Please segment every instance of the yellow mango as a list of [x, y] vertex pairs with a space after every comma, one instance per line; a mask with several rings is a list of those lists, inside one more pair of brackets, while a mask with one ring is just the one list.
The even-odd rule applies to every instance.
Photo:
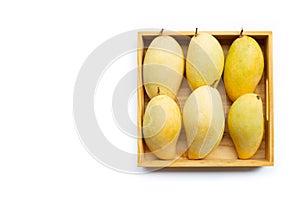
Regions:
[[186, 76], [189, 83], [190, 87], [194, 90], [200, 86], [209, 85], [216, 88], [223, 72], [224, 64], [224, 54], [221, 45], [215, 37], [208, 33], [199, 33], [192, 37], [188, 48], [186, 62]]
[[177, 157], [176, 148], [177, 141], [180, 134], [181, 128], [181, 115], [180, 110], [178, 106], [173, 99], [166, 95], [159, 95], [152, 98], [147, 105], [143, 119], [143, 136], [146, 143], [151, 152], [155, 154], [158, 158], [165, 159], [173, 159]]
[[233, 103], [229, 110], [228, 117], [228, 125], [229, 133], [232, 139], [236, 149], [239, 159], [246, 159], [250, 158], [255, 154], [259, 147], [263, 138], [264, 128], [263, 107], [261, 98], [257, 95], [253, 93], [249, 93], [241, 96]]
[[155, 38], [151, 43], [148, 48], [146, 52], [143, 64], [143, 81], [147, 95], [151, 98], [155, 96], [164, 94], [169, 96], [174, 99], [178, 91], [182, 81], [184, 70], [184, 57], [183, 52], [181, 47], [178, 43], [173, 37], [165, 35], [160, 35]]
[[218, 90], [209, 86], [201, 86], [192, 92], [186, 101], [183, 110], [183, 121], [185, 129], [188, 147], [188, 155], [189, 159], [200, 159], [204, 158], [217, 147], [221, 140], [223, 135], [225, 123], [224, 111], [223, 109], [222, 100]]
[[264, 60], [262, 51], [259, 45], [252, 37], [246, 36], [241, 36], [234, 41], [230, 47], [227, 54], [225, 62], [224, 73], [224, 83], [227, 95], [233, 102], [240, 96], [247, 93], [253, 93], [255, 90], [262, 76], [264, 68]]

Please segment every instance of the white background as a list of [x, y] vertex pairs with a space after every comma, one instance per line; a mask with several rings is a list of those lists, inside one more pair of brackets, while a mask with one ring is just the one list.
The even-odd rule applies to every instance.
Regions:
[[[297, 184], [300, 177], [299, 168], [299, 97], [298, 93], [299, 77], [299, 12], [297, 4], [291, 1], [263, 1], [259, 0], [245, 1], [171, 1], [153, 0], [144, 2], [140, 1], [50, 1], [46, 3], [41, 1], [13, 1], [0, 2], [0, 199], [102, 199], [106, 198], [123, 199], [198, 199], [211, 198], [234, 199], [250, 199], [299, 197]], [[82, 64], [90, 53], [100, 44], [114, 35], [137, 28], [164, 28], [172, 30], [192, 30], [196, 27], [203, 30], [238, 30], [242, 25], [245, 30], [273, 30], [275, 106], [275, 166], [255, 169], [207, 169], [186, 171], [170, 170], [142, 175], [132, 175], [119, 173], [105, 167], [92, 158], [82, 145], [76, 131], [72, 110], [72, 98], [75, 80]]]

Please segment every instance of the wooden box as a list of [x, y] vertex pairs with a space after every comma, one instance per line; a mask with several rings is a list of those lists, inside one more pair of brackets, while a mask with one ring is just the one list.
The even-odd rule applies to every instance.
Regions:
[[[272, 32], [268, 31], [244, 31], [242, 35], [248, 35], [254, 38], [260, 45], [264, 55], [264, 71], [263, 76], [255, 92], [261, 96], [263, 103], [265, 126], [264, 136], [260, 147], [256, 153], [252, 158], [245, 160], [238, 159], [237, 154], [232, 141], [228, 133], [227, 122], [227, 113], [232, 103], [226, 95], [224, 86], [221, 82], [217, 88], [221, 94], [226, 117], [224, 134], [222, 140], [216, 149], [204, 159], [200, 160], [189, 160], [182, 149], [186, 149], [186, 143], [185, 132], [183, 124], [177, 147], [177, 151], [183, 153], [181, 157], [174, 161], [160, 160], [149, 151], [142, 136], [142, 122], [145, 108], [150, 99], [147, 95], [143, 86], [142, 78], [143, 64], [143, 59], [148, 46], [155, 37], [159, 35], [159, 32], [139, 32], [138, 37], [138, 92], [137, 90], [138, 99], [138, 166], [145, 167], [224, 167], [253, 166], [274, 166], [274, 148], [273, 103], [273, 87], [272, 64]], [[206, 31], [216, 37], [222, 46], [226, 58], [227, 51], [232, 43], [239, 35], [241, 31], [225, 31], [227, 32]], [[185, 32], [164, 32], [163, 35], [169, 35], [175, 38], [182, 47], [185, 56], [191, 38], [194, 34], [194, 31], [189, 31]], [[185, 101], [191, 92], [191, 90], [184, 78], [177, 96], [181, 111]]]

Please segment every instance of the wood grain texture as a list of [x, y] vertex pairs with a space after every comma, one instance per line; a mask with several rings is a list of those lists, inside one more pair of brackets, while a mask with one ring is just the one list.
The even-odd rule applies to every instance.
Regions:
[[[223, 137], [218, 147], [204, 159], [200, 160], [188, 160], [186, 153], [187, 147], [184, 128], [183, 124], [177, 146], [177, 151], [180, 157], [173, 161], [160, 160], [150, 152], [142, 137], [142, 121], [145, 108], [150, 100], [145, 91], [143, 86], [142, 73], [142, 69], [143, 59], [148, 46], [155, 37], [159, 35], [159, 32], [140, 32], [138, 35], [138, 93], [137, 91], [138, 104], [138, 166], [147, 167], [212, 167], [257, 166], [270, 166], [274, 165], [274, 147], [273, 94], [273, 79], [272, 74], [273, 70], [272, 61], [272, 32], [268, 31], [244, 31], [243, 34], [253, 37], [260, 45], [264, 55], [264, 72], [261, 80], [255, 92], [262, 97], [265, 123], [265, 128], [263, 140], [256, 154], [250, 159], [244, 160], [238, 159], [233, 143], [228, 133], [227, 122], [227, 113], [232, 103], [226, 94], [222, 79], [217, 88], [221, 95], [223, 103], [226, 123]], [[216, 37], [222, 46], [225, 57], [231, 44], [239, 35], [241, 31], [207, 31]], [[185, 57], [191, 37], [194, 35], [194, 31], [182, 31], [180, 32], [165, 32], [162, 34], [173, 36], [182, 47]], [[178, 92], [176, 101], [180, 107], [181, 111], [188, 96], [192, 92], [185, 78], [184, 79]]]

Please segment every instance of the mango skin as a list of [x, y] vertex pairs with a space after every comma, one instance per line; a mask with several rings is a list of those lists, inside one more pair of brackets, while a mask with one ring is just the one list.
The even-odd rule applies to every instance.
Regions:
[[153, 39], [148, 48], [145, 54], [143, 65], [143, 82], [147, 95], [152, 98], [158, 95], [167, 95], [174, 99], [178, 91], [182, 81], [184, 70], [184, 56], [182, 48], [174, 38], [170, 36], [165, 35], [161, 35]]
[[224, 64], [224, 53], [222, 48], [219, 42], [215, 37], [208, 33], [200, 33], [195, 36], [193, 36], [190, 42], [187, 53], [186, 64], [186, 76], [190, 86], [193, 91], [200, 86], [209, 85], [216, 88], [223, 72]]
[[259, 147], [261, 143], [263, 137], [264, 131], [264, 126], [263, 109], [262, 102], [261, 98], [257, 95], [253, 93], [249, 93], [239, 97], [232, 105], [229, 110], [228, 117], [228, 125], [229, 133], [232, 139], [236, 149], [239, 159], [249, 159], [255, 154]]
[[247, 93], [253, 93], [255, 90], [262, 76], [264, 69], [264, 60], [262, 51], [258, 43], [252, 38], [248, 36], [241, 36], [234, 41], [230, 47], [227, 54], [225, 62], [224, 73], [224, 83], [227, 95], [233, 102], [240, 96]]
[[188, 149], [188, 159], [203, 159], [213, 151], [219, 144], [222, 138], [224, 130], [225, 124], [225, 119], [223, 106], [221, 97], [217, 89], [213, 88], [209, 86], [201, 86], [192, 92], [185, 103], [183, 110], [183, 121], [185, 129], [187, 139]]
[[178, 106], [173, 99], [166, 95], [158, 95], [151, 99], [147, 105], [143, 119], [143, 136], [146, 143], [151, 152], [155, 154], [158, 158], [163, 159], [174, 159], [178, 156], [176, 150], [176, 146], [181, 129], [181, 115], [180, 110]]

